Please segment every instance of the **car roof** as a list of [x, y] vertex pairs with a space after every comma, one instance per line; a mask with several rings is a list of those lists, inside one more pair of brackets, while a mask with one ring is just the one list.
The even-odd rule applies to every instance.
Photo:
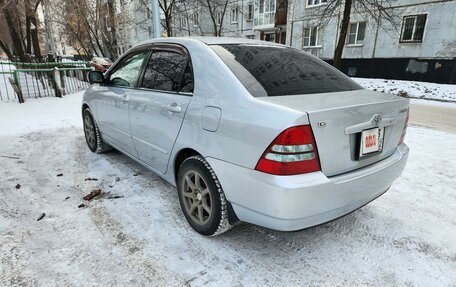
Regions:
[[172, 37], [153, 39], [147, 40], [140, 43], [139, 45], [156, 43], [165, 42], [169, 42], [180, 43], [184, 44], [187, 42], [197, 41], [209, 45], [233, 44], [244, 44], [267, 45], [274, 46], [281, 45], [275, 43], [264, 41], [248, 39], [244, 38], [226, 37], [221, 37], [199, 36], [197, 37]]

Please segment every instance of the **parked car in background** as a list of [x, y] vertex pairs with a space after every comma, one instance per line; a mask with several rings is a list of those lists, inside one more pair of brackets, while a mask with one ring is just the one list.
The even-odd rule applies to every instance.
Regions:
[[99, 71], [103, 73], [107, 71], [113, 64], [112, 60], [108, 58], [98, 57], [93, 57], [91, 61], [89, 63], [92, 68], [96, 71]]
[[336, 69], [308, 53], [282, 45], [253, 40], [217, 37], [213, 38], [170, 38], [153, 40], [140, 44], [121, 57], [107, 73], [91, 72], [88, 77], [93, 85], [84, 94], [82, 109], [85, 136], [89, 148], [94, 152], [104, 152], [113, 147], [147, 167], [172, 184], [177, 186], [181, 208], [189, 224], [202, 235], [215, 235], [226, 231], [239, 220], [282, 231], [293, 231], [324, 223], [358, 209], [386, 192], [405, 167], [409, 152], [404, 140], [407, 126], [409, 99], [364, 89]]

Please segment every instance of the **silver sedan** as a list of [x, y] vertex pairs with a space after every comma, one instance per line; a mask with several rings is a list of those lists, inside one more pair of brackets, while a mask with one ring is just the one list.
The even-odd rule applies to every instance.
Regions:
[[400, 175], [407, 161], [408, 147], [403, 143], [407, 126], [409, 100], [397, 96], [365, 90], [334, 68], [313, 56], [297, 49], [267, 42], [230, 38], [168, 38], [144, 42], [129, 50], [104, 74], [95, 71], [88, 74], [92, 85], [85, 93], [82, 106], [85, 136], [89, 148], [94, 152], [103, 152], [115, 148], [153, 171], [177, 188], [183, 213], [191, 227], [203, 235], [216, 235], [228, 230], [237, 222], [243, 221], [282, 231], [293, 231], [324, 223], [356, 210], [383, 194]]

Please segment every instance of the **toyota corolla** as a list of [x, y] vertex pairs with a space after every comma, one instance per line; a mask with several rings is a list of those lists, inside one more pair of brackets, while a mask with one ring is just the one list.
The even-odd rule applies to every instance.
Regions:
[[177, 187], [181, 208], [190, 226], [203, 235], [221, 234], [240, 220], [280, 231], [299, 230], [335, 219], [358, 209], [386, 192], [404, 169], [408, 155], [408, 148], [403, 142], [407, 127], [409, 100], [400, 97], [364, 89], [342, 73], [315, 57], [298, 49], [266, 42], [231, 38], [168, 38], [147, 41], [129, 50], [105, 74], [95, 71], [89, 73], [89, 81], [93, 84], [85, 93], [82, 106], [85, 137], [91, 151], [100, 153], [115, 148], [153, 171], [164, 179]]

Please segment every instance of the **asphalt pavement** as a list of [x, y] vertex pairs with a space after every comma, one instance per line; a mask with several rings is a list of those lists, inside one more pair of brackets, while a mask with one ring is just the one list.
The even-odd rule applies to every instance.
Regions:
[[410, 125], [421, 126], [452, 133], [456, 133], [456, 103], [442, 103], [431, 101], [426, 101], [422, 100], [418, 101], [411, 101], [410, 108], [410, 118], [409, 123]]

